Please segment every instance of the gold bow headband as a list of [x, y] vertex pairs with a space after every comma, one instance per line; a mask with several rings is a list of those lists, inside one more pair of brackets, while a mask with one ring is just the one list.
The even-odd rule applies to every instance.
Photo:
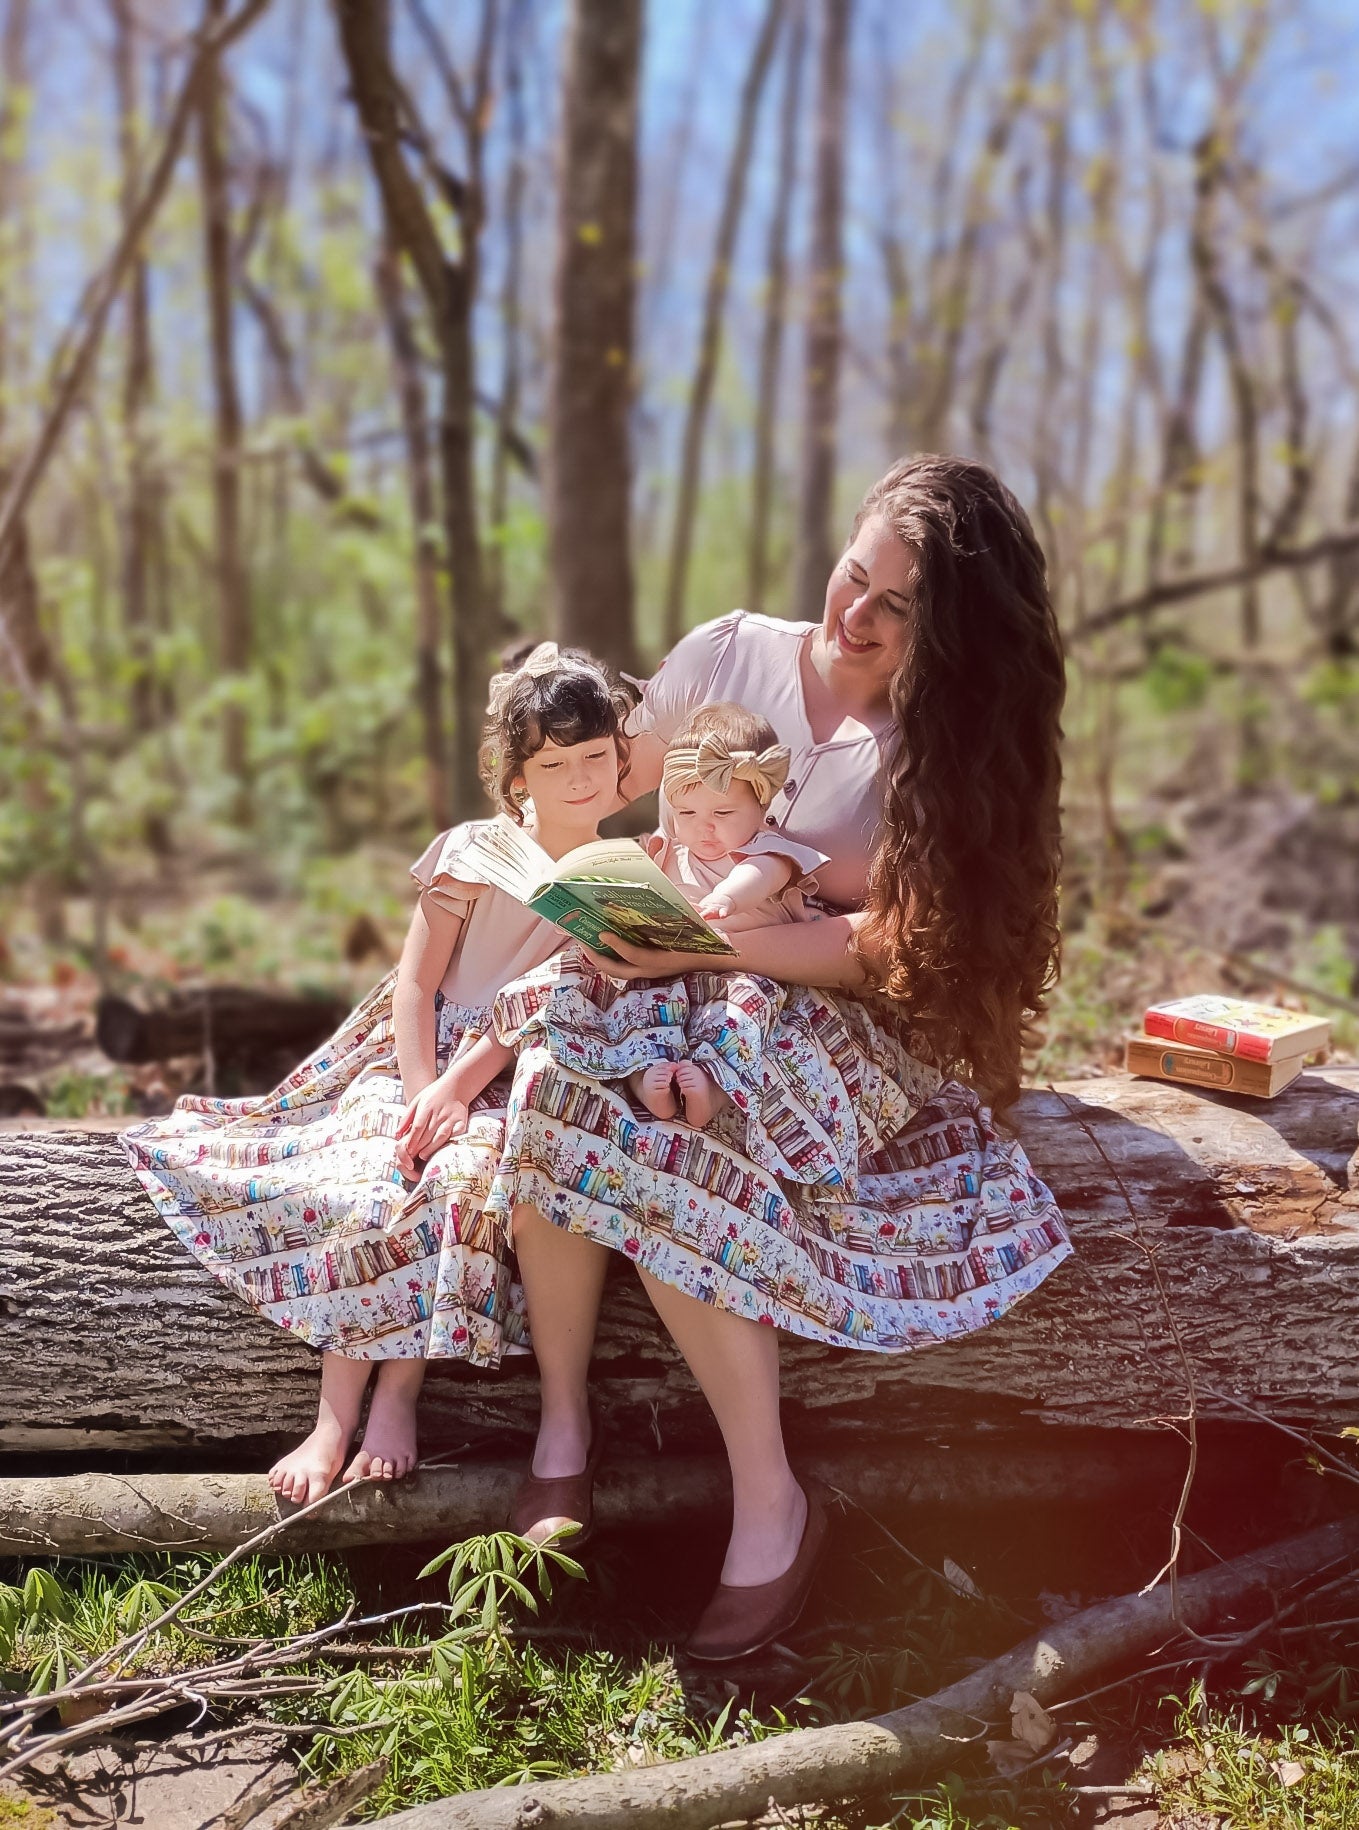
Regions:
[[572, 672], [591, 675], [607, 689], [607, 682], [599, 669], [568, 654], [564, 654], [555, 641], [545, 641], [538, 644], [515, 669], [497, 674], [489, 681], [488, 710], [493, 719], [501, 715], [514, 682], [521, 677], [547, 677], [560, 672]]
[[790, 748], [778, 743], [758, 753], [750, 750], [731, 750], [721, 738], [708, 733], [696, 747], [675, 747], [667, 751], [663, 764], [662, 791], [670, 799], [677, 789], [700, 784], [719, 794], [728, 793], [734, 780], [749, 782], [761, 807], [767, 807], [786, 780], [790, 765]]

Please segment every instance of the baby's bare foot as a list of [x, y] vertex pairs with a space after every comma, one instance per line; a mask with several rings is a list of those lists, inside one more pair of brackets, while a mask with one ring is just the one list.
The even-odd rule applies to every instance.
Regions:
[[418, 1459], [416, 1419], [416, 1400], [424, 1368], [418, 1362], [392, 1368], [397, 1377], [378, 1376], [361, 1445], [342, 1476], [345, 1484], [364, 1478], [398, 1480], [414, 1472]]
[[724, 1091], [700, 1068], [691, 1061], [674, 1064], [673, 1078], [683, 1103], [685, 1122], [697, 1129], [704, 1129], [730, 1101]]
[[270, 1485], [278, 1496], [301, 1506], [318, 1498], [330, 1488], [339, 1472], [349, 1439], [331, 1422], [321, 1422], [304, 1441], [274, 1464], [268, 1475]]
[[663, 1120], [674, 1119], [679, 1113], [679, 1104], [672, 1084], [677, 1074], [677, 1064], [662, 1061], [630, 1077], [630, 1084], [637, 1098], [654, 1117]]

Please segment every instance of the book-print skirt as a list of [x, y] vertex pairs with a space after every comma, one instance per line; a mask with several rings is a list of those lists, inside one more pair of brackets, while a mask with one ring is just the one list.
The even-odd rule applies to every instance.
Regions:
[[[431, 1157], [414, 1187], [403, 1181], [394, 1161], [394, 1134], [405, 1105], [397, 1066], [392, 1013], [393, 973], [376, 987], [331, 1037], [268, 1095], [240, 1100], [183, 1096], [170, 1115], [133, 1127], [122, 1138], [140, 1180], [170, 1228], [207, 1270], [266, 1317], [310, 1345], [354, 1358], [460, 1358], [490, 1365], [525, 1342], [524, 1316], [501, 1219], [484, 1211], [502, 1153], [507, 1083], [499, 1081], [473, 1105], [467, 1134]], [[486, 1029], [489, 1013], [439, 1001], [436, 1056], [441, 1069]]]
[[[497, 1030], [522, 1045], [505, 1123], [504, 1153], [485, 1207], [508, 1218], [516, 1203], [531, 1203], [556, 1225], [613, 1247], [656, 1277], [724, 1310], [832, 1345], [895, 1353], [964, 1334], [997, 1319], [1060, 1264], [1072, 1250], [1056, 1203], [1017, 1141], [1000, 1133], [971, 1090], [910, 1058], [891, 1006], [737, 974], [696, 973], [677, 981], [626, 986], [602, 978], [570, 951], [501, 993], [494, 1010]], [[621, 1077], [653, 1061], [687, 1056], [697, 1060], [731, 1094], [732, 1106], [705, 1132], [653, 1119], [631, 1102]]]

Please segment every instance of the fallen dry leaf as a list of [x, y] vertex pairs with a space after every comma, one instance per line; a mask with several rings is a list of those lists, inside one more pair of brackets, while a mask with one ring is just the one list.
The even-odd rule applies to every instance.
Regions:
[[1041, 1753], [1050, 1746], [1057, 1736], [1056, 1722], [1029, 1692], [1015, 1692], [1011, 1704], [1011, 1730], [1013, 1739], [1034, 1754]]

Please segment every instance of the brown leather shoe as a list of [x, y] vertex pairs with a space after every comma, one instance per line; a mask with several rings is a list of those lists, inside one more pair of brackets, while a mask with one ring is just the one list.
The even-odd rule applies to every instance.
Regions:
[[586, 1466], [580, 1473], [562, 1477], [537, 1477], [531, 1471], [521, 1480], [510, 1506], [508, 1529], [533, 1543], [540, 1544], [557, 1531], [573, 1523], [580, 1527], [561, 1547], [572, 1555], [586, 1544], [593, 1530], [593, 1485], [604, 1442], [604, 1432], [594, 1406], [590, 1406], [591, 1440]]
[[807, 1500], [807, 1515], [801, 1543], [794, 1561], [783, 1574], [767, 1583], [739, 1588], [720, 1583], [686, 1646], [687, 1656], [702, 1662], [726, 1662], [749, 1656], [793, 1628], [805, 1607], [818, 1563], [828, 1540], [829, 1518], [822, 1490], [817, 1483], [805, 1480], [801, 1483]]

